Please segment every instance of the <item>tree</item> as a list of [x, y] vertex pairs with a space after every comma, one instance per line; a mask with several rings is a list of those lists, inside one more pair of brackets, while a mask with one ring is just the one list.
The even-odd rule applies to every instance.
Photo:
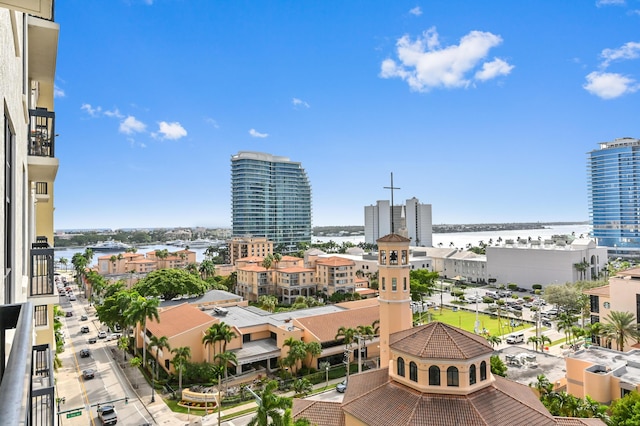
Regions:
[[603, 336], [606, 338], [616, 342], [617, 348], [619, 351], [623, 351], [626, 342], [631, 339], [638, 340], [640, 337], [639, 327], [633, 314], [628, 312], [614, 311], [610, 311], [604, 321], [602, 329]]
[[170, 300], [178, 296], [187, 295], [203, 295], [207, 290], [207, 285], [203, 280], [183, 269], [161, 269], [152, 272], [138, 282], [133, 288], [143, 296], [161, 297], [165, 300]]
[[313, 390], [313, 386], [311, 382], [306, 378], [301, 378], [294, 381], [293, 388], [295, 393], [295, 397], [303, 397], [309, 394]]
[[[217, 341], [217, 336], [218, 332], [219, 324], [213, 324], [210, 328], [206, 330], [204, 335], [202, 339], [202, 343], [204, 344], [205, 348], [209, 347], [213, 348], [214, 356], [215, 358], [215, 344]], [[211, 361], [212, 357], [208, 357], [210, 363]]]
[[508, 376], [507, 375], [507, 368], [503, 361], [500, 358], [500, 357], [496, 355], [492, 355], [490, 358], [490, 367], [492, 374], [497, 375], [504, 377]]
[[350, 356], [350, 349], [353, 342], [357, 334], [357, 330], [353, 328], [341, 326], [338, 330], [335, 339], [338, 340], [342, 339], [342, 341], [345, 347], [344, 361], [346, 365], [346, 373], [347, 381], [349, 376]]
[[305, 343], [301, 340], [298, 340], [292, 337], [290, 337], [283, 342], [283, 346], [288, 346], [289, 348], [288, 353], [284, 361], [284, 365], [293, 368], [292, 374], [296, 371], [298, 362], [304, 360], [307, 356], [307, 352]]
[[217, 354], [215, 358], [223, 368], [224, 370], [225, 381], [229, 380], [228, 379], [228, 365], [230, 362], [236, 365], [238, 361], [235, 352], [226, 351]]
[[538, 350], [538, 346], [540, 343], [540, 338], [539, 338], [536, 336], [530, 336], [527, 341], [527, 343], [531, 343], [534, 347], [535, 352], [536, 351]]
[[502, 343], [502, 339], [499, 336], [495, 335], [487, 335], [485, 337], [492, 347], [494, 347], [497, 345]]
[[154, 335], [155, 336], [151, 336], [150, 341], [148, 346], [150, 350], [155, 348], [155, 356], [156, 360], [155, 364], [155, 372], [156, 382], [158, 379], [158, 365], [160, 362], [158, 358], [158, 352], [164, 349], [171, 350], [171, 348], [167, 337], [165, 336], [158, 337]]
[[[152, 298], [148, 299], [140, 295], [139, 295], [134, 299], [132, 299], [130, 306], [125, 312], [125, 316], [132, 324], [139, 323], [143, 330], [143, 339], [146, 339], [147, 331], [146, 323], [147, 319], [154, 319], [159, 322], [159, 315], [158, 311], [159, 301], [157, 298]], [[143, 340], [143, 365], [146, 365], [146, 345]]]
[[559, 319], [557, 323], [557, 327], [559, 331], [564, 330], [564, 332], [567, 343], [571, 343], [572, 328], [576, 322], [576, 319], [574, 315], [567, 313], [562, 313], [559, 317]]
[[207, 259], [206, 259], [201, 262], [201, 263], [198, 269], [200, 273], [203, 280], [208, 278], [214, 276], [216, 272], [215, 265], [211, 260]]
[[609, 424], [613, 426], [634, 426], [640, 424], [640, 393], [633, 391], [621, 398], [612, 402], [610, 409], [611, 413], [610, 422]]
[[410, 284], [411, 296], [414, 301], [422, 301], [424, 294], [431, 296], [435, 290], [436, 281], [440, 273], [436, 272], [431, 272], [425, 269], [410, 270]]
[[118, 348], [122, 350], [123, 352], [123, 361], [126, 361], [126, 351], [128, 348], [129, 344], [127, 336], [123, 336], [118, 339], [117, 344]]
[[88, 264], [87, 258], [83, 254], [79, 253], [75, 253], [72, 258], [71, 262], [74, 267], [76, 283], [80, 285], [85, 273], [85, 270]]
[[545, 344], [549, 344], [551, 343], [551, 339], [548, 337], [544, 335], [541, 335], [539, 339], [539, 343], [541, 352], [544, 352], [545, 346]]
[[259, 396], [258, 406], [255, 417], [248, 423], [248, 426], [260, 426], [279, 425], [284, 424], [284, 417], [287, 409], [291, 409], [292, 403], [291, 398], [282, 397], [275, 394], [274, 392], [278, 387], [278, 381], [269, 381]]
[[277, 299], [275, 296], [269, 295], [264, 295], [259, 297], [258, 302], [260, 305], [261, 309], [263, 309], [269, 312], [274, 312], [277, 305]]
[[322, 352], [322, 347], [320, 343], [313, 341], [305, 344], [305, 348], [306, 356], [310, 357], [308, 367], [313, 359], [313, 358], [319, 356]]
[[182, 390], [182, 376], [183, 370], [186, 364], [191, 358], [191, 351], [190, 347], [185, 346], [172, 349], [171, 351], [173, 355], [172, 363], [178, 372], [179, 378], [179, 394]]
[[66, 258], [64, 257], [60, 257], [58, 261], [60, 264], [64, 266], [65, 271], [67, 270], [67, 266], [69, 262], [70, 261]]

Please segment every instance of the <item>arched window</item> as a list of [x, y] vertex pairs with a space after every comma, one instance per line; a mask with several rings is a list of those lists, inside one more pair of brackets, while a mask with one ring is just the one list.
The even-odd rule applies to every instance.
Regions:
[[452, 366], [447, 369], [447, 386], [459, 387], [459, 376], [458, 369]]
[[412, 361], [410, 364], [410, 380], [415, 381], [413, 382], [418, 382], [418, 370], [417, 365], [416, 363]]
[[476, 383], [476, 368], [475, 364], [473, 364], [470, 366], [469, 375], [469, 384], [472, 385]]
[[397, 374], [400, 376], [404, 377], [405, 375], [405, 363], [403, 358], [399, 357], [397, 360]]
[[487, 366], [485, 361], [482, 361], [480, 365], [480, 380], [483, 381], [487, 379]]
[[429, 369], [429, 385], [436, 386], [440, 386], [440, 371], [439, 367], [435, 366], [430, 366]]

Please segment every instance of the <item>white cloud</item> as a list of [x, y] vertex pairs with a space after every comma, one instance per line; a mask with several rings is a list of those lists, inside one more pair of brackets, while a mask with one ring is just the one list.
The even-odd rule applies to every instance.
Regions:
[[297, 98], [293, 98], [292, 101], [292, 105], [293, 103], [294, 107], [301, 107], [310, 108], [310, 106], [307, 102]]
[[80, 109], [86, 111], [89, 115], [94, 117], [100, 114], [101, 110], [101, 107], [99, 106], [95, 108], [94, 108], [89, 104], [83, 104]]
[[174, 122], [170, 123], [163, 121], [159, 122], [159, 128], [158, 133], [160, 133], [162, 139], [178, 140], [183, 137], [187, 136], [187, 132], [182, 125], [178, 122]]
[[489, 80], [501, 75], [508, 75], [514, 67], [506, 62], [497, 58], [493, 61], [484, 63], [480, 71], [476, 72], [475, 77], [477, 80], [484, 81]]
[[637, 59], [640, 55], [640, 43], [636, 42], [629, 42], [617, 49], [604, 49], [601, 54], [602, 58], [604, 59], [600, 67], [607, 68], [612, 61], [622, 60]]
[[145, 132], [146, 125], [132, 116], [129, 116], [120, 123], [119, 130], [122, 133], [128, 134]]
[[104, 113], [105, 116], [117, 118], [124, 118], [124, 115], [120, 113], [119, 109], [117, 108], [116, 107], [113, 111], [105, 110]]
[[604, 99], [611, 99], [619, 97], [625, 94], [636, 92], [640, 89], [640, 85], [635, 80], [616, 73], [608, 73], [592, 72], [586, 76], [587, 83], [583, 85], [583, 88], [592, 94]]
[[54, 84], [54, 98], [58, 98], [65, 97], [65, 93], [63, 89]]
[[252, 129], [249, 130], [249, 134], [253, 137], [260, 138], [264, 138], [268, 137], [268, 134], [266, 133], [261, 133], [252, 128]]
[[205, 122], [209, 124], [215, 128], [217, 129], [220, 127], [216, 120], [212, 118], [208, 117], [206, 119], [205, 117]]
[[413, 8], [408, 12], [413, 15], [418, 16], [422, 15], [421, 7], [417, 6]]
[[[491, 48], [495, 47], [502, 43], [502, 38], [489, 32], [473, 31], [461, 38], [459, 45], [450, 45], [441, 49], [436, 28], [431, 28], [412, 41], [407, 34], [396, 42], [398, 62], [392, 59], [387, 59], [382, 62], [380, 77], [385, 78], [397, 77], [407, 82], [412, 90], [426, 92], [434, 88], [449, 88], [468, 87], [473, 78], [483, 81], [503, 75], [508, 75], [514, 67], [505, 61], [497, 58], [490, 62], [482, 62]], [[482, 68], [471, 78], [470, 74], [478, 67]]]
[[610, 5], [625, 5], [625, 0], [596, 0], [596, 6], [599, 7]]

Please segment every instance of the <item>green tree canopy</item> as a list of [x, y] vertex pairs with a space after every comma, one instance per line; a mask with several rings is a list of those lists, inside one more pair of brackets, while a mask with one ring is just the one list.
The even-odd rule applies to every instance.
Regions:
[[633, 391], [624, 396], [623, 398], [613, 401], [610, 408], [611, 414], [609, 424], [613, 426], [634, 426], [640, 424], [640, 393]]
[[201, 295], [205, 293], [207, 289], [207, 284], [203, 280], [183, 269], [161, 269], [150, 273], [136, 284], [133, 288], [142, 296], [149, 296], [160, 297], [166, 300], [170, 300], [178, 296], [187, 295]]
[[439, 276], [439, 272], [431, 272], [425, 269], [410, 270], [410, 278], [411, 294], [412, 300], [418, 301], [422, 300], [422, 295], [426, 294], [430, 296], [434, 293], [436, 285], [435, 283]]

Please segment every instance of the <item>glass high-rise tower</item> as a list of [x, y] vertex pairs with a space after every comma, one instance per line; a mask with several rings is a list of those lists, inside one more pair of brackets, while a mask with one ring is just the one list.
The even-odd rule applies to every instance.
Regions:
[[267, 237], [276, 246], [284, 244], [287, 251], [297, 250], [297, 244], [301, 242], [311, 243], [311, 187], [306, 173], [300, 162], [291, 162], [290, 158], [257, 152], [241, 151], [231, 157], [232, 221], [232, 232], [234, 237], [255, 236]]
[[600, 143], [600, 148], [589, 152], [588, 165], [589, 213], [593, 230], [593, 236], [597, 239], [598, 245], [608, 247], [609, 254], [636, 257], [640, 255], [640, 140], [632, 138], [619, 138], [611, 142]]

